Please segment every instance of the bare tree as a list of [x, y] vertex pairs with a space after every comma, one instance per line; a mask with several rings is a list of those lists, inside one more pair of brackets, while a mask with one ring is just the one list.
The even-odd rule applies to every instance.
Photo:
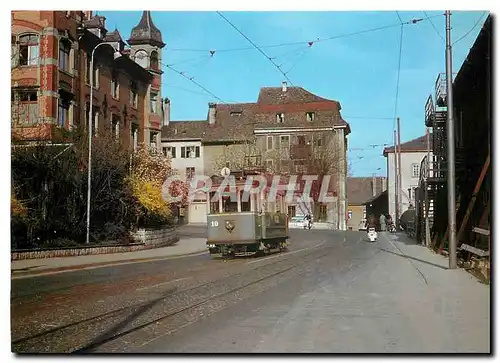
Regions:
[[227, 143], [219, 153], [214, 158], [212, 164], [212, 168], [217, 171], [226, 166], [235, 171], [242, 171], [254, 167], [262, 167], [262, 153], [257, 144], [257, 139], [251, 133], [250, 135], [238, 127], [231, 131], [231, 136]]

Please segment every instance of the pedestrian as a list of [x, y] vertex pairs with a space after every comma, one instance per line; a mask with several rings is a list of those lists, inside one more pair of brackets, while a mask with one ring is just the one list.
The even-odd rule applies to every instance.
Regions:
[[380, 229], [381, 231], [385, 231], [386, 229], [386, 218], [384, 214], [382, 213], [380, 216], [379, 220], [380, 222]]

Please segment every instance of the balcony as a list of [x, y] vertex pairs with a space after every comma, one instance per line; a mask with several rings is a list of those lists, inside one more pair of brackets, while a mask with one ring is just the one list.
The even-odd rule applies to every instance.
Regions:
[[428, 127], [432, 127], [434, 122], [435, 113], [433, 100], [431, 95], [429, 95], [425, 105], [425, 125]]
[[446, 74], [444, 73], [440, 73], [437, 78], [435, 85], [435, 94], [436, 106], [439, 107], [446, 107], [447, 98], [446, 95]]

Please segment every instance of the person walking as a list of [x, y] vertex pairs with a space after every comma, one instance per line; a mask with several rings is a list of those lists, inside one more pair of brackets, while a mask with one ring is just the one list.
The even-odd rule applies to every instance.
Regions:
[[385, 231], [386, 229], [386, 218], [384, 214], [382, 213], [380, 216], [379, 220], [380, 224], [380, 229], [381, 231]]

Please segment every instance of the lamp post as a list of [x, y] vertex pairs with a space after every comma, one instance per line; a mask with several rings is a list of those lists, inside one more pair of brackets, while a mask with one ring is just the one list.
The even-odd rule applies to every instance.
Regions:
[[[89, 111], [89, 116], [88, 147], [88, 174], [87, 197], [87, 216], [86, 239], [87, 245], [90, 241], [90, 226], [91, 192], [91, 173], [92, 151], [92, 130], [93, 116], [93, 99], [94, 77], [94, 56], [96, 49], [102, 45], [112, 46], [107, 43], [100, 43], [94, 47], [91, 54], [90, 71], [90, 88]], [[114, 56], [114, 60], [121, 57], [121, 53], [115, 49]]]

